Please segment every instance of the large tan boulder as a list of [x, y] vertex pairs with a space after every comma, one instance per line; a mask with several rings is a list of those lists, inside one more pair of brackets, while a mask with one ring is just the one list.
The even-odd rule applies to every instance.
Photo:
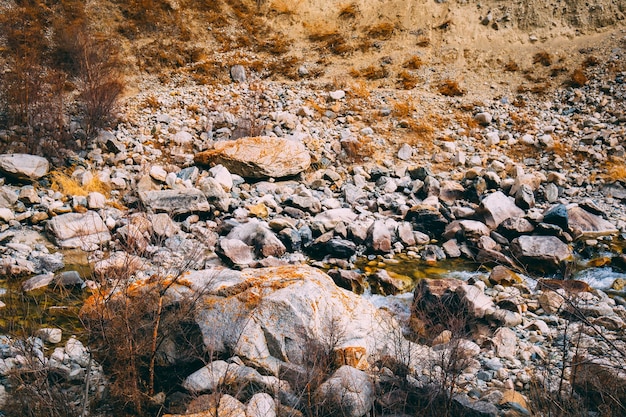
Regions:
[[49, 162], [45, 158], [33, 155], [25, 154], [4, 154], [0, 156], [0, 173], [16, 178], [20, 180], [35, 181], [49, 173]]
[[616, 235], [619, 231], [616, 226], [599, 216], [589, 212], [580, 207], [575, 206], [567, 209], [568, 219], [568, 226], [573, 235], [577, 239], [594, 239], [602, 236], [611, 235]]
[[195, 157], [195, 163], [212, 166], [220, 164], [227, 168], [230, 172], [246, 178], [281, 178], [295, 175], [307, 169], [311, 162], [309, 153], [305, 146], [299, 141], [285, 138], [262, 136], [258, 137], [244, 137], [236, 140], [217, 142], [213, 149], [199, 153]]

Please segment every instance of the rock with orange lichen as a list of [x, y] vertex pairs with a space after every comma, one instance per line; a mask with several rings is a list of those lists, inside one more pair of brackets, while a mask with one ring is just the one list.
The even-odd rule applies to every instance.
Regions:
[[311, 162], [310, 155], [303, 143], [297, 140], [275, 137], [262, 136], [258, 137], [245, 137], [231, 141], [216, 142], [213, 149], [199, 153], [195, 157], [195, 162], [202, 165], [216, 165], [220, 164], [227, 168], [230, 172], [246, 178], [279, 178], [293, 176], [307, 169]]

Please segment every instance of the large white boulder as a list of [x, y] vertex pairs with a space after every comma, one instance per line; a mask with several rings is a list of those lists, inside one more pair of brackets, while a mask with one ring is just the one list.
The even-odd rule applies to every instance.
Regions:
[[35, 181], [49, 173], [49, 162], [45, 158], [33, 155], [25, 154], [4, 154], [0, 156], [0, 172], [6, 175], [22, 180]]

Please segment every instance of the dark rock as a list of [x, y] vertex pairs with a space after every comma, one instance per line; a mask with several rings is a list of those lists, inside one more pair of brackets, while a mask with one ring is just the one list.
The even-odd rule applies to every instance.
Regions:
[[438, 238], [443, 232], [448, 223], [448, 221], [438, 209], [429, 205], [421, 204], [412, 207], [406, 214], [405, 219], [413, 224], [415, 230], [428, 234], [432, 238]]
[[523, 217], [512, 217], [503, 221], [498, 227], [498, 231], [509, 240], [524, 234], [529, 234], [534, 231], [534, 227], [531, 222]]
[[544, 214], [543, 221], [544, 223], [553, 224], [559, 226], [562, 230], [567, 230], [568, 226], [568, 212], [566, 206], [562, 204], [558, 204], [548, 209]]
[[336, 285], [340, 287], [359, 294], [363, 294], [367, 287], [367, 283], [365, 279], [364, 275], [356, 271], [341, 269], [335, 269], [328, 271], [328, 275], [332, 278]]

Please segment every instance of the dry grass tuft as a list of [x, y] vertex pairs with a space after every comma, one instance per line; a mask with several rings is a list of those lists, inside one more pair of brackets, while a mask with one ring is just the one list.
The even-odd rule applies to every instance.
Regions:
[[350, 90], [349, 91], [356, 97], [363, 99], [369, 99], [371, 94], [370, 93], [370, 89], [366, 82], [363, 80], [358, 80], [350, 86]]
[[357, 4], [355, 3], [348, 3], [350, 4], [345, 4], [340, 7], [339, 17], [343, 19], [354, 19], [357, 15], [359, 12], [359, 8]]
[[394, 27], [391, 23], [387, 22], [383, 22], [375, 25], [370, 26], [365, 29], [365, 33], [369, 36], [373, 38], [379, 39], [386, 40], [391, 38], [394, 32]]
[[381, 65], [375, 66], [377, 65], [371, 65], [360, 70], [353, 68], [349, 71], [350, 75], [355, 78], [361, 77], [370, 80], [375, 80], [382, 79], [388, 77], [388, 71], [386, 67]]
[[346, 41], [346, 37], [337, 29], [323, 29], [315, 28], [317, 29], [308, 35], [310, 41], [318, 43], [320, 49], [329, 51], [336, 55], [345, 55], [353, 51], [355, 49]]
[[153, 95], [149, 95], [144, 101], [144, 106], [149, 108], [153, 110], [157, 110], [161, 107], [161, 103], [159, 102], [158, 98]]
[[348, 159], [356, 162], [361, 161], [372, 156], [374, 153], [374, 148], [373, 143], [371, 138], [367, 137], [362, 137], [358, 139], [350, 139], [341, 141], [341, 145]]
[[456, 80], [447, 79], [442, 81], [438, 88], [438, 92], [443, 95], [451, 97], [464, 95], [466, 93], [464, 89], [461, 88], [459, 84]]
[[588, 81], [588, 77], [585, 74], [582, 68], [578, 68], [573, 71], [569, 80], [567, 80], [566, 84], [576, 88], [584, 86]]
[[537, 53], [533, 56], [533, 64], [540, 64], [547, 67], [551, 65], [552, 63], [552, 56], [546, 51], [542, 51]]
[[615, 161], [611, 161], [606, 164], [606, 175], [603, 177], [610, 182], [621, 181], [623, 182], [626, 181], [626, 162], [623, 160], [617, 160]]
[[420, 36], [419, 36], [416, 42], [416, 45], [420, 47], [428, 47], [430, 44], [431, 42], [429, 37], [422, 35]]
[[403, 117], [407, 117], [411, 115], [416, 109], [414, 103], [410, 100], [405, 101], [397, 101], [393, 103], [392, 108], [392, 112], [394, 116], [402, 118]]
[[404, 68], [416, 70], [420, 68], [424, 65], [424, 63], [420, 57], [416, 55], [413, 55], [402, 64]]
[[54, 190], [70, 196], [86, 196], [91, 192], [98, 192], [108, 197], [110, 192], [110, 187], [104, 183], [95, 175], [91, 181], [84, 185], [80, 185], [74, 178], [61, 171], [53, 171], [50, 175], [51, 187]]
[[273, 0], [270, 4], [269, 8], [270, 12], [276, 15], [287, 15], [289, 16], [295, 14], [296, 10], [297, 2], [292, 2], [284, 0]]
[[398, 75], [398, 85], [402, 88], [406, 90], [410, 90], [416, 87], [419, 82], [419, 77], [407, 70], [402, 70]]
[[514, 61], [512, 59], [508, 61], [504, 66], [505, 71], [511, 72], [515, 72], [519, 70], [520, 69], [518, 64]]
[[590, 56], [589, 56], [583, 61], [582, 66], [586, 68], [589, 67], [596, 66], [600, 64], [600, 60], [596, 57], [592, 55]]

